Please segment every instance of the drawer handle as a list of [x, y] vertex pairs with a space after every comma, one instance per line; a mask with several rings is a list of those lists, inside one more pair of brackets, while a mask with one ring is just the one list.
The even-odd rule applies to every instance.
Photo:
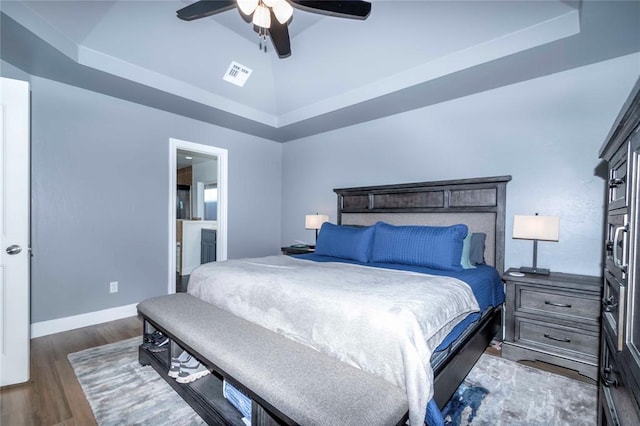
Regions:
[[618, 383], [617, 377], [616, 376], [611, 367], [605, 367], [602, 374], [601, 375], [601, 379], [602, 383], [605, 387], [609, 387], [612, 386], [617, 387]]
[[625, 273], [627, 272], [627, 267], [628, 265], [624, 263], [624, 259], [620, 260], [618, 253], [618, 248], [622, 246], [623, 253], [623, 257], [626, 257], [627, 239], [628, 238], [620, 239], [621, 232], [628, 233], [628, 229], [627, 225], [616, 227], [614, 234], [614, 243], [612, 256], [614, 265], [619, 268]]
[[609, 181], [609, 187], [612, 188], [616, 188], [626, 183], [624, 177], [621, 178], [611, 178]]
[[612, 240], [607, 240], [605, 243], [605, 249], [607, 252], [611, 252], [613, 251], [614, 243]]
[[566, 343], [572, 342], [571, 341], [571, 340], [567, 338], [560, 338], [556, 337], [546, 334], [544, 334], [544, 337], [552, 340], [561, 342]]
[[615, 308], [619, 305], [618, 304], [615, 300], [614, 296], [610, 296], [607, 298], [603, 298], [602, 301], [603, 308], [605, 312], [610, 312]]
[[571, 308], [573, 306], [570, 304], [565, 304], [553, 302], [547, 301], [543, 302], [547, 305], [549, 305], [557, 307], [567, 308]]
[[625, 183], [625, 180], [621, 178], [611, 178], [609, 181], [609, 187], [612, 188], [616, 188], [619, 186], [620, 186]]

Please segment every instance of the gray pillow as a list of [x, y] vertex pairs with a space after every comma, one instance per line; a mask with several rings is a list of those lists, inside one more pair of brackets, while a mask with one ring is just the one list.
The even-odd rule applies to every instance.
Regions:
[[486, 234], [484, 233], [473, 233], [471, 238], [469, 255], [469, 259], [472, 264], [477, 265], [485, 263], [484, 255]]

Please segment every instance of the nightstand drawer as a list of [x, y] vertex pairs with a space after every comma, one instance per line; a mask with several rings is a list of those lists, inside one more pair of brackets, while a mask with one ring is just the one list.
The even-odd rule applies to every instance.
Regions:
[[516, 291], [516, 311], [526, 311], [544, 314], [567, 316], [579, 319], [597, 321], [600, 315], [600, 299], [597, 297], [589, 297], [579, 293], [563, 291], [548, 290], [540, 288], [529, 287], [525, 285], [518, 285]]
[[517, 343], [524, 344], [529, 344], [538, 348], [543, 345], [551, 351], [562, 352], [560, 353], [569, 351], [577, 353], [576, 355], [583, 354], [597, 358], [599, 345], [599, 337], [598, 333], [590, 333], [579, 329], [566, 327], [554, 324], [529, 320], [526, 318], [516, 318], [516, 331], [515, 339]]

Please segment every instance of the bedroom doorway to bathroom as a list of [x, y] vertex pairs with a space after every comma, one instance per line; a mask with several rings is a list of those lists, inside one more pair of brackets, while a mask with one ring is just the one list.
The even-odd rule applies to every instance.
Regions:
[[199, 264], [217, 260], [226, 260], [227, 256], [227, 150], [219, 148], [176, 139], [170, 139], [169, 184], [169, 294], [186, 290], [190, 274]]

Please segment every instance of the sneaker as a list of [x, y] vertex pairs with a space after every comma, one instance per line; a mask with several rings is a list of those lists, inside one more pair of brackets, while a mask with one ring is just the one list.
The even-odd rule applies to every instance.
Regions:
[[158, 331], [151, 334], [145, 334], [144, 339], [147, 341], [141, 345], [143, 348], [155, 353], [160, 352], [166, 351], [168, 348], [169, 338]]
[[146, 343], [155, 343], [157, 339], [158, 340], [162, 338], [163, 338], [163, 333], [157, 330], [152, 333], [145, 333], [143, 337], [143, 342]]
[[163, 335], [163, 336], [157, 339], [156, 340], [155, 344], [151, 345], [148, 349], [152, 352], [160, 352], [164, 351], [168, 349], [169, 338]]
[[181, 364], [180, 371], [176, 381], [183, 384], [192, 382], [196, 380], [209, 374], [210, 372], [207, 368], [196, 359], [192, 357], [187, 363]]
[[181, 368], [182, 364], [186, 364], [192, 359], [191, 355], [184, 351], [177, 357], [171, 357], [171, 365], [167, 376], [174, 378], [178, 378]]

